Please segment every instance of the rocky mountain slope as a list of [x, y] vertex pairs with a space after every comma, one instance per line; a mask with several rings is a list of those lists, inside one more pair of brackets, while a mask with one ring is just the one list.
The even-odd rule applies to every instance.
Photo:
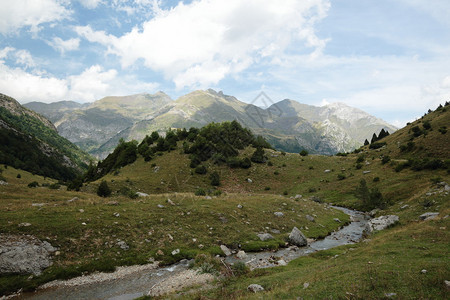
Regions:
[[0, 162], [38, 174], [64, 180], [72, 179], [82, 170], [86, 168], [90, 158], [87, 154], [67, 140], [59, 135], [54, 125], [46, 118], [22, 106], [14, 99], [0, 93]]
[[[180, 128], [201, 127], [211, 122], [219, 122], [236, 120], [257, 134], [265, 137], [275, 148], [289, 152], [298, 152], [304, 149], [312, 153], [331, 154], [350, 151], [363, 144], [365, 139], [370, 139], [372, 134], [383, 129], [393, 132], [397, 128], [362, 111], [340, 103], [319, 107], [302, 104], [292, 100], [284, 100], [264, 109], [241, 101], [234, 97], [210, 89], [194, 91], [173, 101], [165, 94], [161, 92], [152, 95], [144, 94], [122, 97], [107, 97], [95, 102], [88, 106], [73, 110], [67, 107], [65, 111], [60, 109], [50, 112], [34, 105], [28, 105], [54, 120], [59, 132], [65, 137], [97, 157], [103, 158], [114, 149], [121, 138], [141, 140], [145, 135], [155, 131], [163, 132], [170, 128]], [[61, 115], [54, 119], [54, 115], [59, 113]]]

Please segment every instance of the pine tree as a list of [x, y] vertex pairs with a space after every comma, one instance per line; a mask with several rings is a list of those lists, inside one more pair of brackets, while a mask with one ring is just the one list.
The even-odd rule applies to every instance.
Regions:
[[101, 197], [107, 197], [111, 195], [111, 190], [108, 185], [107, 182], [103, 180], [100, 184], [97, 190], [97, 195]]
[[375, 134], [377, 133], [374, 133], [371, 140], [371, 144], [375, 143], [378, 139], [377, 135]]
[[368, 140], [366, 139], [364, 143], [364, 146], [366, 146], [370, 144]]

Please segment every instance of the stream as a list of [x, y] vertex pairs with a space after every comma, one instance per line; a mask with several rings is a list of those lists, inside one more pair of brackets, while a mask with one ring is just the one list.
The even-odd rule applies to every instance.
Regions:
[[[23, 293], [12, 299], [63, 299], [67, 300], [92, 299], [124, 300], [133, 299], [147, 294], [152, 288], [164, 281], [169, 281], [171, 277], [178, 275], [188, 270], [189, 260], [183, 260], [173, 265], [160, 268], [153, 264], [138, 266], [124, 267], [114, 273], [85, 276], [71, 279], [53, 287], [39, 288], [35, 293]], [[361, 240], [365, 226], [369, 219], [364, 213], [344, 208], [332, 206], [350, 215], [351, 223], [321, 240], [315, 241], [304, 247], [293, 246], [275, 251], [271, 251], [252, 253], [247, 253], [245, 258], [239, 260], [234, 254], [223, 259], [227, 263], [245, 262], [251, 269], [272, 267], [282, 265], [296, 258], [315, 252], [343, 245], [356, 243]], [[102, 279], [97, 279], [103, 275]]]

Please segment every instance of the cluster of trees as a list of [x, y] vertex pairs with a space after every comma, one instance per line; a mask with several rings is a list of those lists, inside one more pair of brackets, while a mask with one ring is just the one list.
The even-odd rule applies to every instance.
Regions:
[[[251, 131], [243, 127], [236, 121], [230, 122], [212, 123], [200, 129], [197, 128], [170, 130], [166, 132], [165, 136], [161, 136], [158, 132], [153, 132], [145, 137], [140, 144], [136, 141], [125, 142], [122, 138], [114, 151], [96, 165], [90, 164], [87, 171], [83, 176], [76, 179], [69, 185], [69, 189], [73, 189], [78, 190], [84, 182], [94, 181], [101, 178], [105, 175], [131, 163], [135, 161], [138, 155], [144, 157], [145, 161], [150, 161], [154, 156], [166, 151], [171, 151], [177, 149], [178, 142], [183, 142], [182, 146], [184, 153], [189, 154], [191, 162], [190, 167], [194, 169], [196, 174], [206, 174], [208, 171], [203, 162], [210, 160], [217, 164], [226, 164], [233, 168], [249, 168], [252, 163], [264, 163], [267, 159], [264, 152], [264, 148], [272, 148], [265, 139], [259, 136], [254, 136]], [[239, 151], [249, 146], [254, 146], [256, 149], [251, 158], [238, 158]], [[220, 178], [218, 173], [212, 173], [210, 177], [212, 185], [216, 186], [220, 184]]]
[[15, 168], [25, 170], [31, 173], [60, 180], [67, 181], [73, 180], [79, 175], [76, 169], [74, 168], [63, 165], [64, 159], [62, 155], [56, 152], [45, 151], [49, 153], [44, 153], [43, 146], [41, 142], [35, 138], [29, 135], [22, 134], [14, 130], [5, 128], [1, 128], [0, 133], [0, 163], [11, 166]]
[[390, 134], [388, 131], [383, 128], [380, 132], [378, 136], [376, 135], [378, 134], [374, 133], [370, 142], [366, 139], [364, 143], [364, 145], [374, 144], [375, 143], [387, 136], [391, 135]]
[[359, 185], [355, 190], [355, 196], [361, 201], [360, 205], [361, 209], [366, 211], [371, 210], [376, 208], [385, 209], [389, 205], [389, 201], [383, 197], [382, 193], [380, 192], [378, 188], [369, 188], [366, 181], [362, 178]]

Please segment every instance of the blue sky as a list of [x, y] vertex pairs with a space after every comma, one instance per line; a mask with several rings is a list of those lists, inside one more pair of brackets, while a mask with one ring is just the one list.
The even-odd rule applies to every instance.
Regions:
[[287, 98], [314, 105], [341, 102], [360, 108], [399, 127], [450, 99], [450, 1], [446, 0], [245, 0], [158, 1], [154, 0], [2, 0], [0, 4], [0, 92], [12, 96], [22, 103], [33, 101], [51, 102], [63, 100], [90, 102], [109, 95], [126, 95], [145, 92], [152, 93], [161, 90], [175, 98], [197, 89], [213, 88], [235, 96], [242, 101], [251, 102], [262, 90], [275, 102]]

